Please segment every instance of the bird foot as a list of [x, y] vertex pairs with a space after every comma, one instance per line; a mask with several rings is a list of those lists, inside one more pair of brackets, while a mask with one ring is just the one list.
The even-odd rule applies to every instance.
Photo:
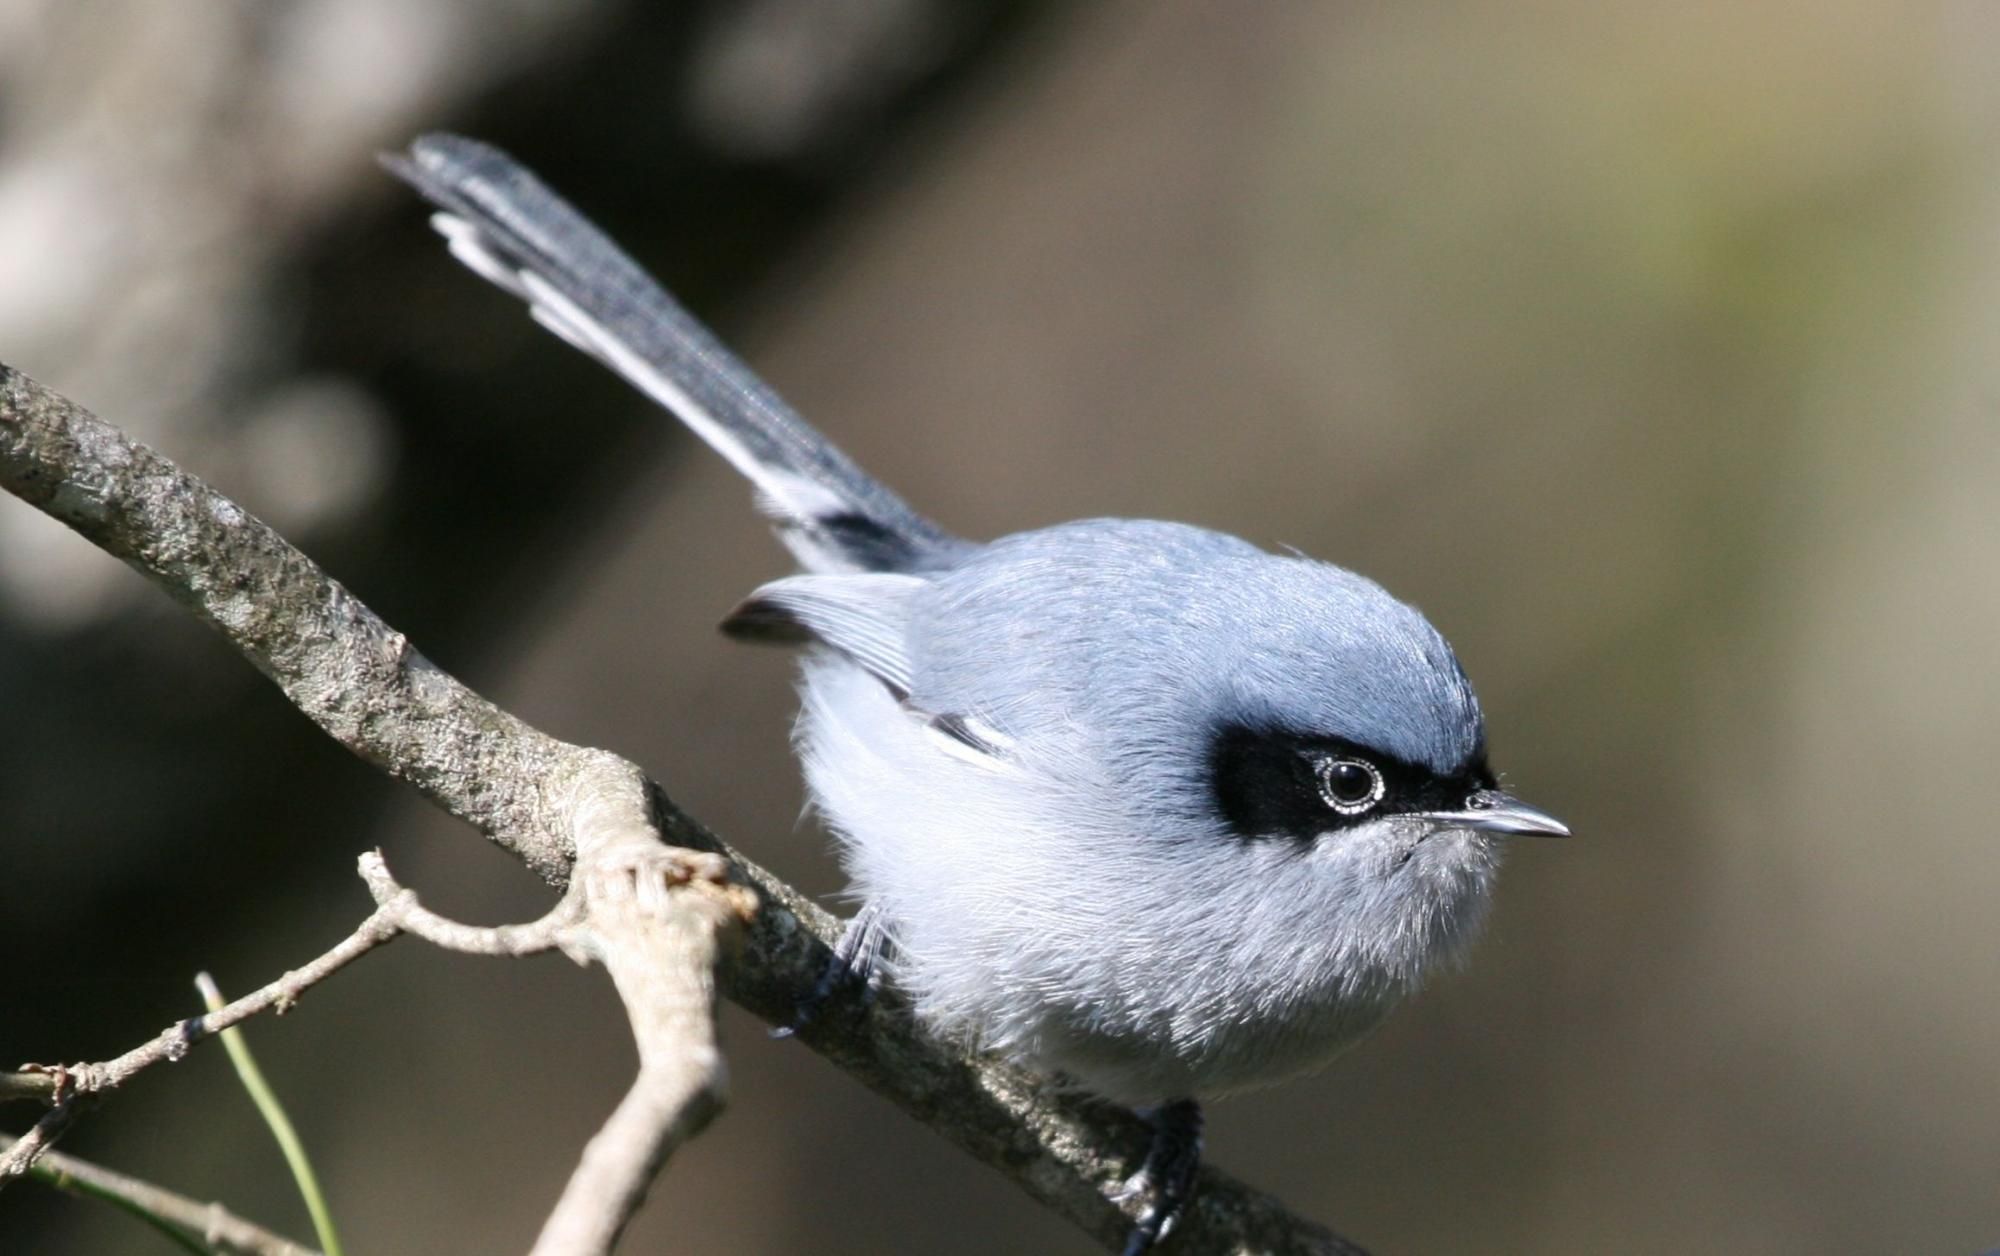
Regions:
[[1195, 1100], [1179, 1100], [1142, 1113], [1153, 1127], [1154, 1136], [1142, 1168], [1122, 1185], [1114, 1197], [1120, 1204], [1143, 1198], [1149, 1200], [1146, 1209], [1129, 1233], [1122, 1256], [1144, 1256], [1167, 1238], [1181, 1217], [1192, 1193], [1201, 1158], [1203, 1117]]
[[795, 1005], [791, 1023], [770, 1030], [771, 1037], [781, 1039], [793, 1036], [813, 1020], [837, 991], [856, 984], [861, 985], [864, 1004], [872, 1001], [881, 983], [882, 967], [880, 962], [887, 939], [879, 904], [865, 903], [848, 922], [829, 959], [812, 989]]

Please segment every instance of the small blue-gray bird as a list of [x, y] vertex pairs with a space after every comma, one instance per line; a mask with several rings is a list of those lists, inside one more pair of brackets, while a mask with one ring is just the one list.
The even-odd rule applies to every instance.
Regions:
[[1179, 523], [1094, 518], [976, 544], [927, 521], [804, 422], [603, 234], [504, 153], [464, 138], [432, 134], [387, 164], [440, 208], [432, 221], [460, 261], [528, 303], [535, 318], [666, 407], [746, 476], [805, 572], [761, 586], [722, 625], [737, 638], [807, 645], [798, 752], [862, 906], [806, 1014], [839, 980], [873, 984], [885, 967], [928, 1029], [1117, 1100], [1149, 1106], [1158, 1136], [1133, 1189], [1148, 1200], [1126, 1251], [1143, 1252], [1165, 1235], [1192, 1187], [1200, 1140], [1200, 1098], [1295, 1077], [1334, 1058], [1473, 939], [1489, 904], [1503, 837], [1567, 835], [1561, 823], [1501, 792], [1488, 766], [1480, 706], [1449, 645], [1419, 612], [1351, 571]]

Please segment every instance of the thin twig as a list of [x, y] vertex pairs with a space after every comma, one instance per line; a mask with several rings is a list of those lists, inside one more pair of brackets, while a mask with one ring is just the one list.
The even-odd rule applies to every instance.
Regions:
[[[30, 1174], [61, 1190], [81, 1189], [117, 1203], [155, 1221], [196, 1236], [210, 1248], [244, 1256], [321, 1256], [316, 1251], [235, 1215], [219, 1204], [201, 1202], [148, 1182], [61, 1153], [46, 1152]], [[0, 1149], [11, 1149], [18, 1140], [0, 1134]]]
[[[622, 759], [558, 742], [486, 702], [418, 655], [405, 640], [270, 529], [203, 483], [51, 391], [0, 365], [0, 484], [131, 564], [220, 631], [334, 739], [476, 826], [557, 888], [592, 875], [578, 860], [579, 836], [590, 827], [568, 810], [577, 799], [599, 793], [598, 781], [634, 782], [654, 792], [639, 821], [676, 846], [718, 853], [730, 860], [730, 884], [754, 890], [764, 903], [734, 958], [723, 947], [722, 982], [728, 996], [773, 1023], [786, 1023], [799, 993], [812, 987], [837, 933], [836, 922], [790, 887], [707, 833]], [[888, 1001], [875, 1015], [837, 1006], [801, 1034], [802, 1040], [1015, 1181], [1036, 1199], [1115, 1249], [1140, 1204], [1117, 1202], [1121, 1186], [1144, 1157], [1149, 1131], [1128, 1113], [1060, 1095], [1010, 1070], [931, 1041]], [[1178, 1252], [1358, 1253], [1356, 1248], [1216, 1170], [1206, 1168], [1174, 1245]], [[632, 953], [672, 951], [666, 929], [656, 922]], [[646, 1011], [612, 968], [638, 1036]], [[719, 1061], [692, 1110], [696, 1117], [719, 1089]], [[602, 1197], [620, 1209], [637, 1205], [628, 1191]], [[639, 1138], [625, 1143], [627, 1160], [649, 1144]]]
[[56, 1092], [56, 1081], [53, 1075], [44, 1071], [19, 1071], [15, 1072], [0, 1072], [0, 1102], [27, 1101], [47, 1104], [53, 1102]]
[[282, 1013], [290, 1009], [308, 989], [377, 946], [399, 935], [388, 910], [378, 908], [348, 937], [306, 965], [286, 973], [260, 989], [207, 1014], [174, 1023], [143, 1044], [107, 1061], [63, 1066], [59, 1069], [55, 1105], [30, 1132], [0, 1157], [0, 1187], [21, 1174], [52, 1144], [74, 1117], [79, 1104], [120, 1087], [143, 1070], [164, 1061], [178, 1061], [195, 1044], [268, 1009]]
[[567, 892], [554, 909], [538, 920], [519, 925], [473, 926], [453, 921], [421, 906], [413, 892], [403, 887], [391, 875], [380, 850], [364, 853], [359, 860], [359, 872], [379, 906], [390, 912], [398, 928], [442, 948], [463, 953], [495, 957], [521, 957], [559, 948], [579, 963], [588, 963], [590, 957], [582, 948], [581, 926], [585, 911], [581, 897]]
[[0, 1187], [31, 1169], [73, 1122], [78, 1114], [78, 1096], [70, 1094], [59, 1101], [37, 1121], [27, 1134], [11, 1141], [5, 1152], [0, 1154]]

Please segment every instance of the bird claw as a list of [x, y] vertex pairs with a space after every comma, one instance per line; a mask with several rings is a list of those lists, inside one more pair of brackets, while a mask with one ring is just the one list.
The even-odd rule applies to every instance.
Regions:
[[1202, 1114], [1194, 1100], [1179, 1100], [1142, 1114], [1153, 1125], [1154, 1135], [1143, 1165], [1112, 1194], [1113, 1201], [1123, 1205], [1145, 1197], [1151, 1202], [1129, 1232], [1122, 1256], [1143, 1256], [1167, 1238], [1180, 1219], [1191, 1196], [1202, 1152]]
[[768, 1030], [771, 1039], [792, 1038], [816, 1017], [833, 994], [844, 987], [861, 984], [863, 1006], [873, 1002], [883, 977], [880, 960], [887, 938], [879, 905], [870, 901], [849, 920], [813, 988], [795, 1005], [791, 1023]]

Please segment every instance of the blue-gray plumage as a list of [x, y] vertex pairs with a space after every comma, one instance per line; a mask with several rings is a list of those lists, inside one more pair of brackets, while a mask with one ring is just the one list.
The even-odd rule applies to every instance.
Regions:
[[875, 979], [882, 958], [928, 1028], [1115, 1099], [1164, 1106], [1143, 1182], [1153, 1201], [1126, 1250], [1143, 1251], [1167, 1231], [1192, 1182], [1200, 1130], [1195, 1098], [1277, 1081], [1330, 1060], [1472, 939], [1487, 909], [1503, 835], [1564, 835], [1561, 824], [1500, 792], [1487, 764], [1480, 707], [1448, 644], [1420, 613], [1354, 572], [1182, 524], [1097, 518], [974, 544], [922, 518], [796, 415], [600, 232], [504, 154], [465, 139], [429, 135], [388, 164], [444, 210], [433, 220], [468, 266], [527, 301], [537, 318], [669, 408], [749, 478], [806, 572], [762, 586], [723, 625], [740, 638], [807, 645], [798, 745], [810, 785], [864, 908], [841, 948], [841, 961]]
[[[883, 906], [902, 955], [896, 972], [926, 1022], [1134, 1103], [1224, 1091], [1280, 1078], [1322, 1062], [1362, 1032], [1439, 957], [1456, 949], [1479, 923], [1496, 859], [1490, 841], [1407, 822], [1321, 844], [1234, 830], [1216, 802], [1212, 762], [1218, 737], [1232, 727], [1282, 731], [1356, 744], [1446, 777], [1483, 767], [1480, 711], [1448, 646], [1420, 615], [1355, 574], [1182, 524], [1095, 519], [1009, 537], [985, 547], [886, 610], [908, 645], [908, 697], [900, 701], [838, 658], [811, 665], [801, 738], [815, 795], [840, 832], [859, 892]], [[911, 710], [959, 715], [1003, 748], [963, 756], [910, 716]], [[1376, 889], [1370, 881], [1419, 845], [1427, 850]], [[769, 585], [772, 592], [846, 578], [802, 576]]]

